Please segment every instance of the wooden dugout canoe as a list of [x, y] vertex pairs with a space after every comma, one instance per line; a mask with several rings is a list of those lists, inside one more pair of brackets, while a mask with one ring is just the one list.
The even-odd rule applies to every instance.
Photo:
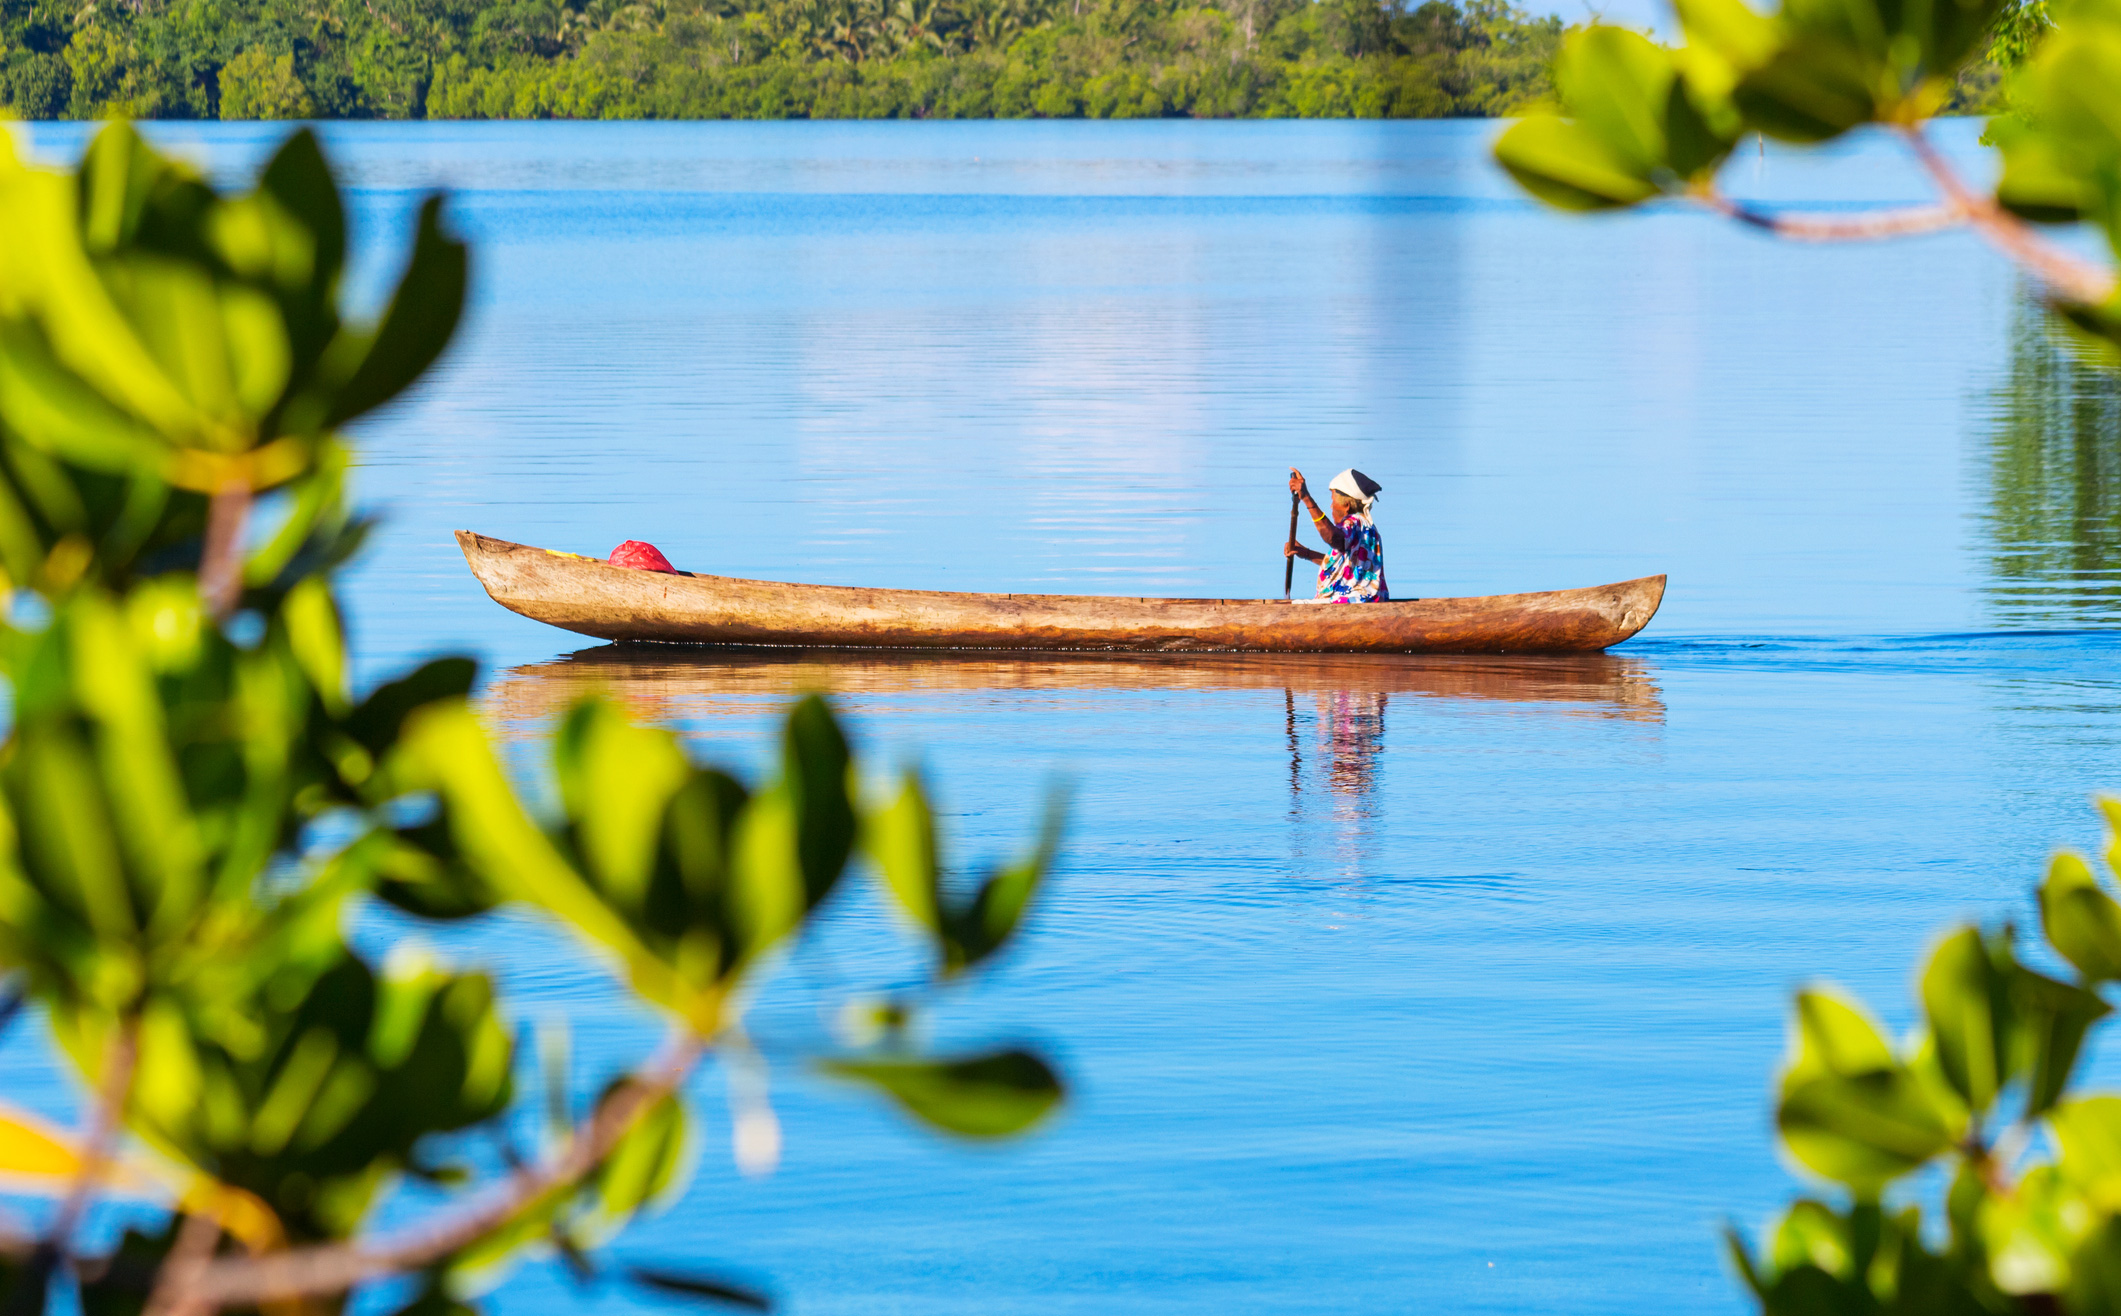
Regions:
[[1086, 650], [1156, 652], [1564, 653], [1602, 650], [1634, 636], [1654, 617], [1666, 585], [1662, 575], [1575, 590], [1341, 606], [1300, 606], [1278, 601], [968, 593], [803, 585], [687, 573], [673, 575], [612, 566], [604, 561], [517, 544], [460, 530], [455, 535], [474, 574], [496, 603], [535, 620], [606, 640], [673, 644], [906, 649]]

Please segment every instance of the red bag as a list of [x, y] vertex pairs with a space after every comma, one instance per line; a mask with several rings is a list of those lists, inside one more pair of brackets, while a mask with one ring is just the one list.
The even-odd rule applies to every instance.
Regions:
[[608, 559], [610, 565], [672, 574], [679, 574], [662, 553], [652, 545], [644, 542], [629, 540], [619, 545], [610, 555]]

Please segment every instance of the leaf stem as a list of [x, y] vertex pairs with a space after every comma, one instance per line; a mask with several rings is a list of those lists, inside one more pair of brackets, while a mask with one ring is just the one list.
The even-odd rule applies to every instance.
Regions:
[[172, 1249], [163, 1263], [144, 1309], [143, 1316], [199, 1316], [211, 1310], [206, 1303], [189, 1292], [209, 1264], [223, 1231], [218, 1220], [205, 1212], [195, 1212], [185, 1216]]
[[2114, 278], [2107, 270], [2073, 255], [2037, 236], [2026, 222], [2004, 210], [1991, 196], [1974, 192], [1916, 124], [1899, 125], [1897, 130], [1950, 205], [1960, 211], [1972, 228], [1996, 248], [2038, 278], [2057, 297], [2072, 304], [2097, 305], [2106, 301], [2114, 291]]
[[247, 483], [238, 480], [222, 485], [211, 497], [200, 571], [200, 591], [216, 620], [226, 621], [234, 611], [241, 594], [241, 541], [251, 498], [251, 490]]
[[2115, 277], [2099, 265], [2076, 256], [2038, 236], [2027, 223], [2002, 208], [1992, 197], [1972, 189], [1915, 123], [1894, 126], [1944, 199], [1931, 205], [1873, 211], [1857, 215], [1777, 214], [1754, 209], [1706, 186], [1689, 190], [1689, 198], [1720, 215], [1788, 240], [1814, 242], [1860, 241], [1917, 235], [1965, 225], [2034, 277], [2056, 298], [2072, 304], [2100, 305], [2115, 293]]
[[1954, 204], [1939, 204], [1874, 211], [1846, 216], [1811, 214], [1777, 214], [1757, 210], [1736, 201], [1709, 187], [1688, 194], [1698, 203], [1726, 217], [1788, 240], [1811, 242], [1863, 241], [1924, 234], [1950, 228], [1967, 222], [1968, 216]]
[[103, 1069], [81, 1145], [79, 1168], [37, 1248], [32, 1264], [46, 1273], [62, 1259], [70, 1256], [72, 1237], [91, 1204], [120, 1129], [136, 1069], [138, 1046], [138, 1016], [128, 1013], [122, 1016], [105, 1050]]

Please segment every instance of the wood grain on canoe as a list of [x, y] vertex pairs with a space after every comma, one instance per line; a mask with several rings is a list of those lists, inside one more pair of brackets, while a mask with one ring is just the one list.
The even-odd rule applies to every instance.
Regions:
[[685, 644], [907, 649], [1089, 650], [1150, 652], [1555, 653], [1603, 650], [1636, 634], [1655, 614], [1666, 584], [1662, 575], [1590, 588], [1512, 595], [1339, 606], [1309, 606], [1278, 601], [965, 593], [806, 585], [704, 575], [647, 572], [460, 531], [457, 539], [475, 575], [493, 599], [519, 614], [572, 631], [609, 640]]

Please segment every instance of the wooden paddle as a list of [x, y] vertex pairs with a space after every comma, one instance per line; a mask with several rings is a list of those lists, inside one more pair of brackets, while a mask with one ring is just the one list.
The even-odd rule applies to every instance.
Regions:
[[[1298, 495], [1292, 493], [1292, 497], [1288, 536], [1289, 541], [1293, 542], [1297, 529], [1300, 499]], [[1293, 567], [1295, 559], [1293, 555], [1286, 555], [1285, 563], [1284, 599], [1289, 602], [1293, 583]]]

